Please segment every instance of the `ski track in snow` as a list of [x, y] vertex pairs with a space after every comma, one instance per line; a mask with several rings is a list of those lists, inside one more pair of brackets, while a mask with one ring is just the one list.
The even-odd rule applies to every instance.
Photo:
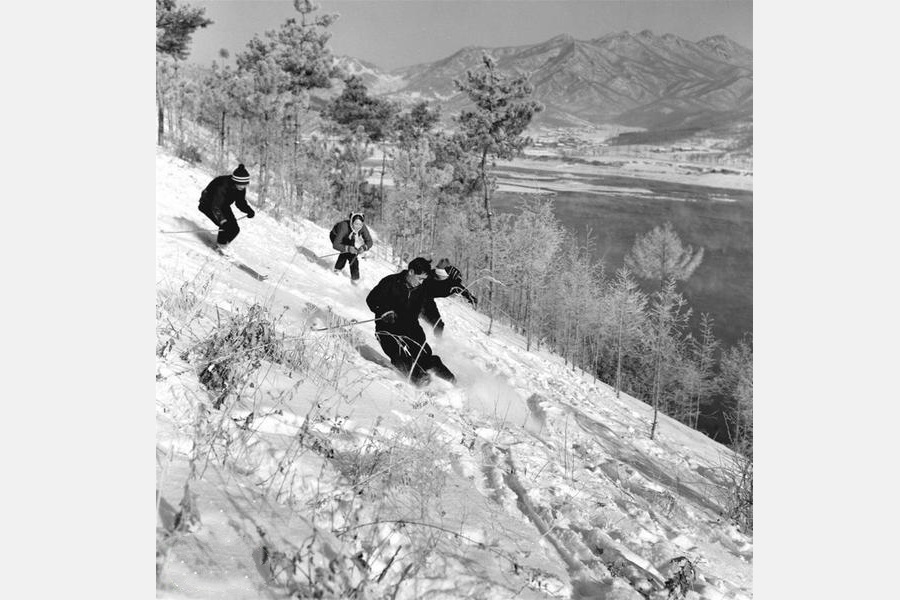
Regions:
[[[613, 390], [540, 348], [526, 351], [524, 340], [498, 321], [487, 336], [488, 319], [457, 297], [436, 300], [446, 323], [443, 339], [429, 334], [429, 343], [459, 379], [456, 387], [438, 381], [416, 390], [394, 372], [375, 339], [373, 323], [313, 333], [310, 327], [372, 318], [364, 296], [384, 276], [395, 271], [378, 245], [361, 267], [360, 285], [352, 286], [347, 273], [331, 273], [334, 257], [318, 258], [333, 252], [325, 228], [302, 220], [287, 227], [258, 210], [255, 220], [241, 219], [241, 233], [234, 243], [236, 260], [269, 277], [262, 282], [214, 252], [213, 234], [157, 234], [157, 288], [177, 289], [184, 281], [199, 281], [204, 273], [214, 274], [208, 301], [226, 311], [257, 301], [269, 307], [289, 336], [339, 336], [348, 342], [322, 360], [340, 360], [347, 370], [334, 390], [313, 389], [288, 377], [268, 375], [257, 384], [271, 388], [271, 405], [235, 410], [231, 416], [239, 421], [257, 417], [253, 429], [258, 439], [249, 446], [246, 460], [262, 472], [278, 476], [285, 443], [304, 427], [305, 415], [291, 411], [297, 398], [341, 394], [331, 425], [319, 422], [311, 430], [326, 438], [341, 430], [334, 443], [361, 444], [383, 418], [377, 429], [386, 434], [427, 417], [436, 422], [442, 440], [454, 447], [453, 470], [507, 517], [531, 523], [544, 551], [554, 556], [570, 580], [553, 589], [565, 597], [587, 597], [601, 589], [608, 598], [632, 598], [644, 579], [659, 579], [656, 566], [680, 553], [702, 564], [692, 598], [751, 598], [752, 541], [738, 532], [722, 533], [712, 479], [722, 461], [723, 448], [662, 415], [656, 441], [647, 439], [650, 407], [624, 394], [617, 399]], [[157, 218], [160, 231], [212, 227], [196, 209], [196, 197], [212, 176], [158, 150], [157, 159]], [[190, 399], [205, 393], [186, 365], [168, 365], [159, 372], [160, 452], [188, 454]], [[598, 584], [597, 574], [609, 577], [609, 558], [614, 556], [634, 571], [630, 576]], [[318, 473], [309, 472], [294, 483], [297, 494], [310, 490]], [[285, 401], [276, 391], [296, 389]], [[534, 597], [548, 597], [549, 584]], [[160, 397], [173, 398], [161, 406]]]

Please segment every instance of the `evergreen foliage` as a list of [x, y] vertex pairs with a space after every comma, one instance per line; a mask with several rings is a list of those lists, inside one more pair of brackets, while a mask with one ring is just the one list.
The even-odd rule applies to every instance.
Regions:
[[[486, 54], [482, 56], [483, 68], [478, 71], [467, 71], [465, 81], [454, 80], [457, 89], [467, 95], [475, 108], [463, 110], [457, 119], [466, 149], [478, 159], [478, 172], [480, 180], [489, 239], [488, 269], [492, 274], [494, 270], [494, 232], [492, 220], [491, 194], [496, 187], [495, 177], [491, 173], [493, 162], [489, 165], [488, 159], [512, 159], [531, 141], [522, 135], [536, 113], [543, 108], [538, 102], [528, 99], [533, 91], [525, 76], [508, 76], [497, 71], [495, 60]], [[492, 325], [493, 319], [493, 282], [488, 286], [489, 314]]]
[[403, 254], [418, 255], [433, 255], [435, 232], [438, 219], [439, 197], [437, 189], [451, 178], [451, 170], [447, 167], [434, 166], [434, 154], [431, 150], [428, 138], [422, 138], [416, 145], [397, 152], [394, 162], [394, 172], [396, 192], [390, 202], [391, 230], [397, 238], [399, 251]]
[[720, 345], [713, 332], [713, 320], [708, 313], [703, 313], [700, 318], [700, 325], [699, 338], [691, 337], [689, 344], [690, 359], [693, 366], [690, 379], [687, 383], [690, 391], [690, 398], [678, 416], [679, 420], [694, 428], [698, 426], [701, 409], [708, 401], [718, 384], [715, 377], [716, 355]]
[[[344, 176], [340, 186], [340, 190], [349, 190], [349, 194], [341, 196], [347, 205], [359, 210], [361, 204], [360, 189], [365, 186], [366, 178], [363, 172], [362, 163], [370, 154], [370, 144], [385, 142], [392, 131], [399, 109], [395, 104], [370, 95], [362, 80], [356, 76], [351, 76], [345, 80], [343, 92], [328, 103], [323, 111], [323, 116], [338, 125], [343, 133], [341, 142], [346, 148], [346, 156], [351, 162], [353, 170], [341, 170]], [[380, 185], [378, 199], [379, 206], [383, 201]], [[382, 182], [385, 165], [383, 160], [382, 169]], [[380, 210], [380, 206], [372, 208]]]
[[204, 17], [205, 8], [194, 8], [187, 5], [179, 5], [173, 0], [156, 0], [156, 54], [179, 60], [185, 60], [189, 54], [189, 47], [193, 33], [200, 28], [204, 28], [214, 22]]
[[640, 290], [638, 284], [633, 278], [627, 268], [621, 268], [615, 274], [614, 278], [606, 284], [606, 292], [600, 300], [601, 330], [604, 338], [611, 342], [604, 345], [610, 358], [608, 363], [613, 369], [606, 368], [605, 372], [611, 375], [617, 397], [623, 388], [625, 374], [623, 368], [628, 356], [633, 356], [639, 347], [646, 324], [646, 311], [648, 299]]
[[267, 31], [262, 38], [255, 36], [244, 51], [236, 55], [238, 75], [243, 80], [246, 93], [242, 95], [241, 113], [250, 125], [248, 135], [258, 157], [259, 169], [258, 203], [265, 206], [269, 187], [270, 175], [276, 162], [281, 163], [281, 170], [293, 174], [297, 171], [298, 153], [290, 151], [279, 157], [275, 151], [281, 147], [280, 140], [286, 133], [296, 141], [303, 113], [308, 105], [308, 90], [331, 87], [331, 78], [339, 74], [327, 43], [331, 35], [325, 30], [337, 19], [335, 15], [312, 16], [318, 7], [306, 0], [295, 0], [294, 7], [301, 15], [301, 20], [287, 19], [280, 29]]
[[728, 349], [722, 356], [719, 383], [721, 389], [733, 402], [726, 414], [726, 422], [728, 426], [728, 431], [732, 445], [752, 457], [753, 421], [752, 399], [753, 389], [753, 358], [752, 346], [749, 338], [742, 340], [735, 346]]
[[162, 146], [165, 133], [165, 115], [174, 89], [180, 81], [176, 61], [187, 58], [191, 38], [196, 29], [206, 27], [214, 22], [204, 17], [205, 9], [176, 4], [175, 0], [156, 0], [156, 91], [157, 113], [157, 144]]
[[526, 349], [530, 349], [538, 327], [542, 322], [541, 316], [536, 314], [535, 305], [538, 293], [553, 265], [553, 259], [563, 240], [563, 229], [553, 215], [551, 201], [526, 201], [516, 216], [501, 222], [498, 235], [502, 241], [498, 250], [498, 276], [507, 283], [504, 289], [504, 309], [513, 314], [520, 325], [520, 330], [526, 337]]
[[625, 258], [625, 265], [640, 278], [656, 282], [660, 290], [668, 279], [679, 280], [687, 280], [702, 261], [704, 251], [701, 247], [695, 252], [691, 246], [684, 246], [671, 224], [667, 222], [661, 227], [656, 227], [643, 236], [637, 236], [634, 245]]
[[360, 78], [356, 76], [351, 76], [346, 80], [343, 91], [328, 104], [323, 112], [325, 117], [344, 127], [350, 131], [355, 131], [361, 127], [364, 131], [368, 140], [373, 143], [377, 143], [386, 139], [393, 126], [395, 117], [399, 110], [393, 103], [369, 95], [366, 87]]
[[408, 148], [415, 145], [426, 136], [430, 134], [432, 130], [440, 121], [440, 108], [432, 107], [428, 101], [422, 101], [413, 105], [408, 111], [398, 114], [395, 125], [395, 134], [397, 145], [401, 148]]

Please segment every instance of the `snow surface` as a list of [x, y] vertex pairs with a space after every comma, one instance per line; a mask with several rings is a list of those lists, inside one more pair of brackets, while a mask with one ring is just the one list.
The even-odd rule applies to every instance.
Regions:
[[[157, 150], [156, 163], [157, 242], [156, 277], [158, 298], [205, 286], [197, 312], [177, 325], [182, 333], [175, 349], [156, 361], [158, 531], [170, 531], [188, 480], [198, 406], [212, 403], [193, 366], [179, 354], [211, 332], [217, 319], [257, 302], [270, 308], [284, 334], [320, 350], [301, 376], [274, 364], [259, 368], [249, 400], [228, 414], [234, 424], [254, 418], [252, 428], [233, 429], [232, 461], [209, 460], [192, 486], [202, 522], [198, 530], [173, 536], [162, 558], [157, 598], [285, 598], [287, 587], [269, 571], [262, 547], [293, 553], [314, 539], [328, 556], [348, 556], [359, 550], [348, 536], [338, 535], [353, 519], [335, 510], [328, 525], [310, 507], [347, 494], [348, 481], [329, 456], [308, 451], [290, 455], [304, 426], [344, 455], [360, 456], [366, 440], [406, 440], [410, 456], [417, 443], [429, 450], [426, 473], [443, 482], [435, 496], [414, 506], [402, 501], [403, 485], [379, 499], [360, 500], [359, 521], [380, 523], [361, 529], [397, 553], [397, 567], [389, 564], [387, 550], [373, 560], [370, 573], [399, 577], [400, 565], [414, 562], [405, 549], [415, 536], [431, 535], [435, 545], [427, 566], [398, 587], [396, 598], [666, 598], [660, 587], [670, 560], [685, 555], [698, 569], [688, 599], [752, 599], [753, 539], [723, 519], [722, 471], [730, 456], [729, 449], [662, 415], [655, 440], [648, 439], [652, 408], [573, 368], [552, 352], [525, 348], [524, 339], [499, 322], [487, 336], [488, 319], [455, 297], [436, 301], [447, 324], [443, 338], [429, 342], [459, 379], [457, 386], [437, 382], [417, 391], [390, 368], [376, 341], [372, 322], [324, 332], [310, 332], [310, 325], [372, 318], [364, 297], [381, 278], [398, 270], [379, 244], [361, 264], [361, 286], [352, 286], [346, 273], [334, 275], [332, 251], [326, 229], [308, 221], [277, 222], [248, 197], [258, 216], [240, 221], [242, 231], [233, 246], [237, 260], [268, 276], [264, 282], [213, 252], [213, 233], [162, 233], [213, 227], [196, 209], [200, 191], [214, 175]], [[425, 503], [431, 527], [392, 527], [393, 520], [416, 521]], [[211, 410], [212, 418], [225, 422], [223, 413]], [[177, 317], [163, 312], [158, 323]]]

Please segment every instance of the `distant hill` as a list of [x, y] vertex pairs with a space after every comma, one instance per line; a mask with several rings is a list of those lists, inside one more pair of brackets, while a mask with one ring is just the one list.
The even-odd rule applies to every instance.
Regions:
[[693, 43], [672, 34], [657, 35], [646, 29], [636, 35], [626, 31], [588, 40], [578, 40], [569, 35], [560, 35], [534, 45], [494, 48], [466, 47], [441, 60], [385, 72], [368, 63], [342, 56], [343, 65], [359, 74], [373, 92], [407, 102], [423, 99], [436, 100], [448, 114], [458, 112], [468, 100], [455, 90], [453, 80], [464, 76], [466, 70], [478, 69], [483, 52], [492, 55], [501, 71], [527, 75], [534, 87], [534, 97], [546, 107], [537, 117], [536, 124], [550, 126], [582, 126], [588, 124], [619, 124], [655, 131], [697, 130], [746, 131], [752, 124], [752, 51], [719, 34]]

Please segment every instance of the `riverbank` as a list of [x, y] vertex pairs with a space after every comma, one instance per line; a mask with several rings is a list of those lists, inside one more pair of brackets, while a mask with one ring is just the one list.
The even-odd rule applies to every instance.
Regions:
[[[744, 191], [752, 191], [752, 170], [704, 163], [638, 157], [611, 152], [602, 156], [566, 158], [555, 154], [531, 150], [523, 157], [497, 164], [500, 170], [519, 169], [533, 172], [535, 176], [530, 182], [519, 178], [514, 179], [502, 178], [500, 191], [527, 193], [546, 193], [558, 191], [591, 192], [591, 188], [584, 188], [580, 179], [587, 177], [600, 177], [611, 176], [650, 180], [694, 186]], [[566, 175], [575, 178], [570, 182], [566, 181]]]

